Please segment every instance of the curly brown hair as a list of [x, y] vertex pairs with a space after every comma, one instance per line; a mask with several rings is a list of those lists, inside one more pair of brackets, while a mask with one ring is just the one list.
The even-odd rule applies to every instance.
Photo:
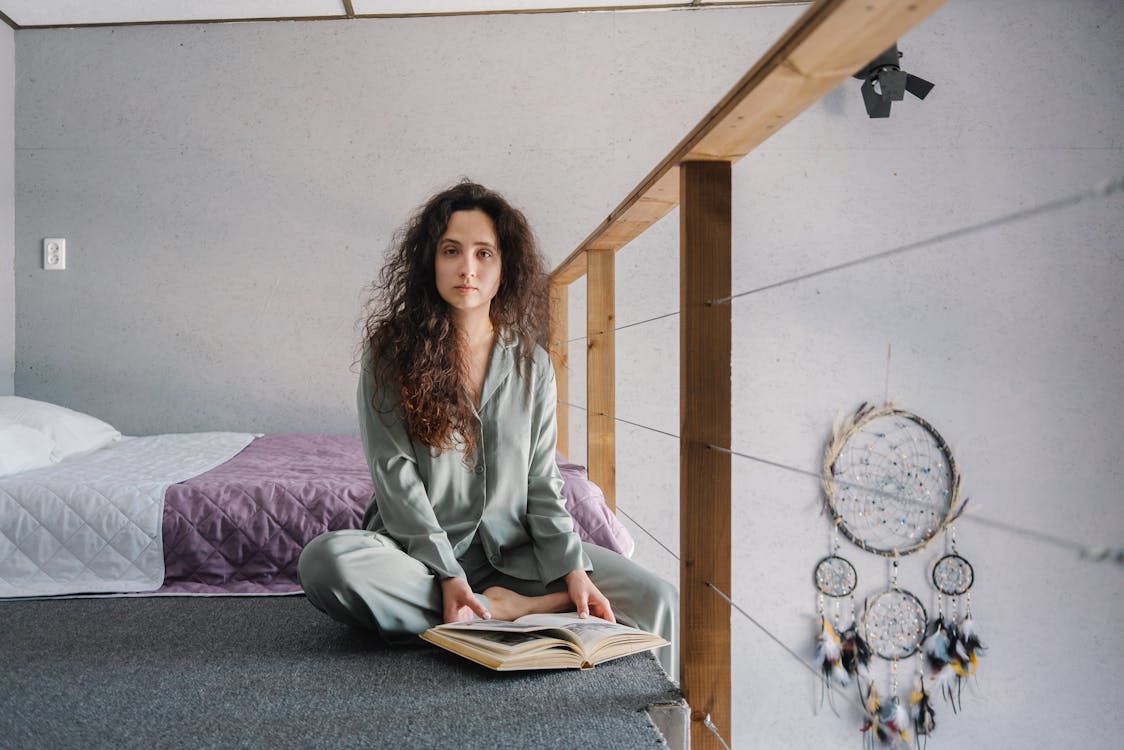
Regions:
[[473, 456], [477, 442], [473, 406], [462, 382], [464, 363], [462, 342], [450, 308], [438, 292], [435, 279], [436, 249], [454, 211], [479, 210], [487, 214], [494, 223], [502, 266], [499, 289], [491, 302], [489, 315], [497, 335], [518, 341], [520, 371], [529, 366], [536, 344], [545, 345], [548, 331], [549, 305], [545, 267], [526, 217], [497, 193], [467, 179], [429, 198], [396, 233], [385, 264], [375, 282], [364, 329], [364, 342], [370, 353], [363, 375], [387, 386], [376, 390], [394, 402], [371, 405], [382, 413], [398, 408], [410, 437], [439, 452], [463, 446], [466, 458]]

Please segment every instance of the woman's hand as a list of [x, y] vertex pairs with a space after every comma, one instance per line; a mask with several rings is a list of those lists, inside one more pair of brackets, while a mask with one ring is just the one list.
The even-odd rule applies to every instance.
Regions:
[[443, 623], [462, 622], [472, 620], [474, 615], [484, 619], [490, 619], [491, 615], [475, 596], [465, 578], [449, 578], [441, 580], [441, 587], [443, 599]]
[[590, 614], [611, 622], [616, 622], [609, 601], [592, 582], [584, 570], [574, 570], [565, 576], [569, 595], [577, 610], [579, 617], [586, 617]]

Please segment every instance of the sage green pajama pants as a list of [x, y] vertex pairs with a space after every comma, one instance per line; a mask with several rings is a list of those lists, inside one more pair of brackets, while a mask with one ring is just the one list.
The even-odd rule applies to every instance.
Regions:
[[[412, 637], [442, 622], [442, 601], [439, 580], [427, 567], [404, 552], [398, 544], [383, 534], [362, 530], [341, 530], [320, 535], [307, 545], [299, 560], [299, 578], [309, 601], [332, 618], [355, 627], [373, 630], [389, 642]], [[661, 635], [672, 644], [655, 651], [660, 663], [671, 679], [678, 680], [678, 593], [674, 586], [617, 553], [583, 542], [583, 547], [592, 562], [591, 580], [608, 599], [618, 621]], [[526, 596], [537, 596], [566, 590], [563, 579], [548, 584], [511, 577], [492, 568], [478, 543], [474, 543], [459, 561], [474, 592], [499, 585]], [[487, 608], [489, 600], [477, 592], [477, 597]]]

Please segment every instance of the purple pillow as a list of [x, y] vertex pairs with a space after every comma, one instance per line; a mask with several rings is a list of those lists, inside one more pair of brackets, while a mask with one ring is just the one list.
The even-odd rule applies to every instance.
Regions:
[[582, 540], [616, 552], [626, 557], [631, 557], [636, 546], [629, 532], [606, 505], [603, 491], [588, 478], [586, 467], [568, 462], [561, 453], [556, 453], [556, 462], [563, 480], [562, 493], [566, 500], [566, 507], [574, 521], [575, 529]]

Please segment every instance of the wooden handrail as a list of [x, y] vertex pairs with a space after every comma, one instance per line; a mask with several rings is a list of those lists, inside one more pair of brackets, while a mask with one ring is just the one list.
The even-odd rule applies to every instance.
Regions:
[[801, 112], [896, 42], [898, 38], [944, 4], [945, 0], [821, 0], [812, 5], [774, 45], [582, 243], [550, 275], [557, 283], [571, 283], [585, 274], [584, 254], [591, 249], [619, 250], [680, 204], [678, 164], [688, 160], [738, 161]]

